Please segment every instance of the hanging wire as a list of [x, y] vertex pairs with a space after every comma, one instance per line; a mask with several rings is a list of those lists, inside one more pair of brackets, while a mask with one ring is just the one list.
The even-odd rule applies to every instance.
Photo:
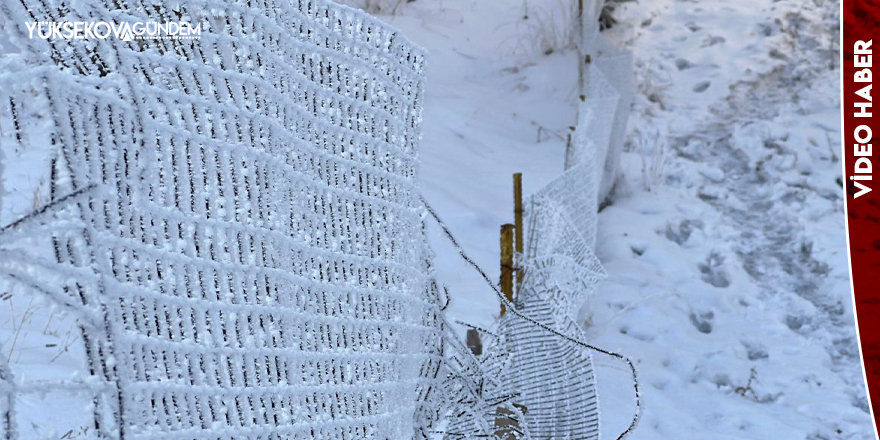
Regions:
[[496, 286], [482, 268], [467, 254], [454, 237], [449, 229], [436, 212], [425, 200], [424, 196], [420, 195], [423, 204], [451, 243], [456, 249], [460, 257], [479, 273], [487, 284], [495, 293], [498, 298], [513, 315], [543, 330], [577, 345], [625, 362], [630, 368], [634, 389], [636, 410], [628, 427], [616, 437], [616, 440], [622, 440], [635, 430], [639, 422], [642, 410], [640, 388], [637, 370], [629, 358], [621, 354], [602, 349], [574, 338], [558, 331], [526, 315], [515, 307]]

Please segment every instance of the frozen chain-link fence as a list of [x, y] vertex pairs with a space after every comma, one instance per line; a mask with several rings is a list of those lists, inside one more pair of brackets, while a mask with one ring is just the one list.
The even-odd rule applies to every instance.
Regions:
[[[0, 424], [6, 439], [32, 439], [43, 433], [31, 426], [17, 426], [16, 405], [23, 396], [70, 392], [91, 422], [84, 438], [120, 439], [427, 438], [434, 432], [453, 438], [483, 438], [497, 435], [499, 413], [517, 422], [503, 434], [515, 438], [597, 438], [598, 412], [589, 346], [582, 343], [573, 312], [604, 273], [592, 252], [601, 179], [613, 171], [621, 135], [621, 86], [603, 84], [601, 61], [591, 69], [588, 95], [565, 175], [531, 199], [529, 255], [520, 303], [499, 325], [500, 340], [478, 361], [451, 333], [443, 315], [445, 297], [433, 279], [432, 256], [424, 241], [424, 206], [416, 186], [417, 153], [425, 54], [392, 29], [362, 13], [322, 0], [198, 0], [172, 7], [148, 0], [37, 1], [0, 3], [0, 13], [17, 53], [3, 58], [0, 88], [11, 124], [0, 136], [3, 151], [23, 145], [49, 145], [53, 153], [50, 198], [43, 208], [0, 230], [0, 274], [7, 285], [38, 296], [77, 319], [86, 361], [75, 378], [46, 382], [18, 378], [7, 363], [0, 365]], [[203, 29], [198, 39], [65, 40], [29, 38], [25, 22], [188, 22]]]
[[[457, 346], [448, 340], [426, 248], [422, 227], [423, 206], [417, 193], [416, 176], [424, 53], [392, 29], [365, 14], [321, 0], [261, 1], [192, 1], [173, 7], [150, 1], [48, 1], [2, 3], [0, 11], [19, 53], [3, 59], [2, 90], [14, 128], [3, 132], [3, 150], [20, 144], [45, 143], [54, 147], [51, 209], [4, 230], [0, 271], [5, 279], [66, 308], [80, 323], [88, 363], [75, 387], [94, 413], [92, 437], [129, 439], [410, 438], [423, 436], [446, 410], [446, 395], [465, 396], [471, 389], [448, 393], [442, 386], [461, 380], [448, 373]], [[200, 38], [68, 40], [29, 38], [25, 23], [37, 22], [185, 22], [202, 27]], [[15, 400], [26, 393], [62, 387], [61, 381], [40, 385], [13, 378], [3, 364], [0, 373], [7, 438], [34, 438], [13, 430]], [[461, 355], [456, 368], [467, 368], [469, 357]]]
[[515, 395], [514, 402], [524, 408], [524, 423], [535, 438], [571, 439], [599, 439], [599, 407], [592, 356], [596, 352], [625, 361], [632, 370], [637, 411], [631, 423], [618, 439], [626, 437], [637, 425], [640, 410], [639, 387], [633, 363], [620, 355], [585, 344], [586, 336], [576, 321], [578, 310], [587, 298], [595, 292], [597, 283], [605, 277], [605, 272], [593, 251], [596, 242], [597, 214], [600, 202], [610, 194], [616, 178], [617, 168], [626, 133], [626, 126], [632, 92], [631, 53], [616, 51], [599, 33], [598, 15], [604, 2], [587, 2], [583, 15], [583, 37], [579, 45], [579, 52], [590, 56], [584, 71], [578, 125], [566, 154], [564, 173], [529, 198], [526, 204], [528, 223], [528, 245], [518, 262], [526, 277], [517, 293], [516, 305], [529, 319], [517, 314], [506, 314], [497, 329], [500, 341], [491, 350], [510, 352], [506, 380], [500, 392]]

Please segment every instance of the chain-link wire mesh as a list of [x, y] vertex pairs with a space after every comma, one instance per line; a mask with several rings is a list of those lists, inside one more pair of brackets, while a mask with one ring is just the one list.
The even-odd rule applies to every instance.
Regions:
[[[172, 7], [148, 1], [48, 1], [0, 3], [0, 12], [19, 54], [4, 58], [0, 86], [13, 128], [2, 132], [2, 146], [44, 144], [53, 151], [51, 197], [45, 207], [0, 231], [0, 274], [10, 286], [42, 297], [77, 318], [85, 358], [79, 378], [40, 383], [18, 378], [10, 366], [0, 364], [0, 410], [6, 439], [38, 438], [16, 427], [16, 403], [24, 395], [66, 390], [78, 396], [77, 406], [90, 420], [89, 438], [124, 439], [425, 438], [436, 432], [451, 438], [479, 438], [501, 434], [513, 438], [597, 438], [598, 411], [589, 350], [581, 343], [572, 312], [604, 273], [591, 251], [595, 238], [595, 209], [604, 162], [589, 152], [608, 150], [619, 124], [610, 103], [621, 101], [597, 75], [578, 129], [569, 171], [531, 200], [531, 242], [520, 303], [533, 317], [513, 311], [501, 322], [495, 348], [477, 361], [451, 333], [443, 315], [443, 296], [434, 279], [430, 251], [424, 244], [423, 207], [415, 180], [425, 54], [392, 29], [359, 12], [324, 0], [196, 1]], [[30, 38], [24, 24], [41, 21], [142, 22], [182, 21], [201, 26], [200, 38], [63, 40]], [[565, 386], [551, 395], [535, 392], [554, 379]]]
[[[441, 407], [427, 391], [437, 379], [444, 340], [440, 304], [430, 278], [424, 243], [416, 176], [424, 53], [390, 28], [360, 12], [320, 0], [241, 2], [194, 1], [172, 7], [153, 2], [4, 2], [1, 10], [21, 55], [6, 58], [1, 83], [16, 129], [4, 132], [3, 144], [50, 142], [55, 152], [53, 195], [80, 193], [44, 217], [11, 227], [2, 266], [5, 277], [71, 309], [81, 324], [92, 387], [82, 386], [94, 410], [94, 437], [135, 439], [408, 438], [425, 434]], [[68, 40], [29, 38], [25, 24], [36, 21], [71, 22], [187, 22], [203, 30], [198, 38], [155, 38]], [[12, 402], [27, 388], [5, 374], [3, 400]]]
[[[498, 336], [503, 342], [491, 348], [510, 352], [509, 366], [502, 390], [514, 396], [513, 402], [524, 408], [523, 423], [535, 438], [574, 439], [599, 439], [599, 405], [591, 354], [597, 351], [625, 360], [632, 369], [635, 385], [637, 412], [640, 408], [638, 383], [632, 363], [620, 355], [588, 347], [586, 336], [577, 322], [577, 312], [587, 298], [595, 293], [596, 286], [606, 275], [594, 252], [597, 229], [597, 215], [600, 201], [609, 195], [616, 179], [617, 167], [626, 135], [626, 125], [632, 93], [631, 56], [628, 52], [617, 52], [598, 32], [598, 24], [594, 18], [585, 22], [580, 47], [583, 53], [591, 55], [584, 69], [578, 124], [565, 156], [565, 172], [529, 198], [527, 203], [528, 243], [525, 255], [519, 256], [520, 270], [525, 270], [525, 278], [517, 293], [517, 310], [528, 317], [507, 314], [499, 323]], [[585, 19], [600, 12], [601, 1], [595, 7], [584, 10]], [[617, 438], [623, 438], [636, 427], [638, 411], [630, 426]]]

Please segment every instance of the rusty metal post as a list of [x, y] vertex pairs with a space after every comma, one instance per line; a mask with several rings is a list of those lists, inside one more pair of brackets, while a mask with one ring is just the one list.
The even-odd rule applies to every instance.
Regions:
[[514, 191], [515, 247], [517, 261], [516, 262], [516, 293], [519, 294], [520, 286], [523, 280], [524, 274], [522, 261], [520, 261], [524, 252], [523, 237], [524, 226], [523, 225], [522, 179], [522, 173], [513, 173]]
[[[500, 242], [501, 256], [501, 262], [500, 266], [501, 270], [500, 285], [501, 291], [509, 301], [513, 302], [513, 236], [515, 226], [512, 224], [505, 224], [501, 226]], [[501, 316], [504, 316], [506, 309], [503, 303], [501, 306]]]

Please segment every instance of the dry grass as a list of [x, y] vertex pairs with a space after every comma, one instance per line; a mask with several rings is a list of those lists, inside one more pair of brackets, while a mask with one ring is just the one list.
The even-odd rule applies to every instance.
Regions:
[[547, 0], [536, 4], [528, 1], [524, 7], [526, 12], [523, 19], [516, 22], [517, 31], [512, 39], [505, 42], [507, 51], [517, 54], [534, 54], [538, 53], [547, 55], [575, 48], [577, 30], [576, 21], [576, 2], [568, 0]]
[[641, 155], [642, 169], [641, 168], [643, 188], [648, 192], [664, 183], [667, 143], [664, 137], [662, 137], [659, 131], [652, 136], [648, 136], [650, 140], [644, 138], [641, 142], [645, 143], [651, 141], [653, 142], [653, 148], [650, 149], [651, 153], [650, 158], [645, 155]]
[[[16, 308], [12, 293], [7, 291], [0, 294], [0, 301], [8, 302], [9, 312], [9, 317], [3, 325], [11, 327], [12, 331], [9, 337], [1, 345], [9, 350], [1, 355], [5, 355], [7, 362], [12, 363], [19, 362], [24, 352], [35, 350], [46, 350], [44, 357], [48, 358], [48, 363], [53, 363], [70, 350], [72, 346], [80, 340], [80, 335], [75, 322], [69, 319], [61, 319], [53, 310], [45, 320], [45, 325], [38, 316], [44, 316], [45, 307], [32, 296], [28, 300], [27, 306], [23, 309]], [[28, 344], [29, 335], [37, 333], [57, 339], [57, 342], [46, 342], [44, 337], [42, 342], [35, 344]]]

